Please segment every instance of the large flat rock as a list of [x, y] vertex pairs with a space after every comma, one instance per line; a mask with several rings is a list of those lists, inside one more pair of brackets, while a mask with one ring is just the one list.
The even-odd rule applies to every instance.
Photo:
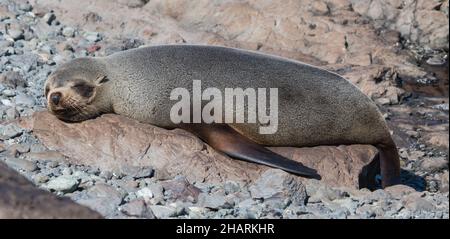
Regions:
[[42, 219], [47, 218], [101, 218], [101, 215], [88, 208], [77, 204], [68, 198], [61, 198], [49, 192], [37, 188], [30, 182], [27, 179], [8, 167], [2, 162], [0, 162], [0, 219], [33, 218], [38, 218]]
[[[107, 114], [97, 118], [79, 123], [67, 123], [59, 120], [48, 112], [37, 112], [30, 118], [20, 120], [19, 125], [32, 131], [48, 149], [58, 151], [67, 157], [72, 163], [89, 165], [98, 167], [102, 170], [118, 172], [130, 166], [152, 166], [156, 171], [156, 177], [169, 179], [177, 175], [183, 175], [191, 182], [203, 182], [220, 183], [230, 180], [250, 183], [255, 180], [266, 171], [268, 167], [233, 159], [218, 152], [193, 135], [181, 129], [168, 130], [145, 124], [117, 115]], [[375, 173], [378, 169], [377, 151], [375, 147], [368, 145], [321, 146], [308, 148], [270, 148], [274, 151], [294, 160], [301, 162], [307, 166], [317, 169], [324, 182], [332, 186], [348, 186], [356, 188], [373, 186]]]

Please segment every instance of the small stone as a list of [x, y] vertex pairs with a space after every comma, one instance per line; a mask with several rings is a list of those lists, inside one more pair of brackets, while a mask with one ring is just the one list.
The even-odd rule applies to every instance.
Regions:
[[408, 195], [416, 191], [415, 190], [415, 189], [406, 185], [404, 185], [398, 184], [400, 185], [396, 185], [388, 187], [384, 190], [388, 193], [394, 198], [397, 199], [401, 199], [406, 195]]
[[157, 219], [166, 218], [172, 217], [176, 215], [176, 211], [175, 208], [170, 207], [166, 206], [156, 205], [151, 205], [150, 208], [154, 215]]
[[11, 107], [7, 109], [5, 113], [6, 113], [6, 119], [8, 120], [12, 120], [18, 118], [20, 115], [16, 108], [17, 107]]
[[144, 6], [149, 0], [119, 0], [119, 4], [120, 3], [124, 4], [130, 8], [139, 8]]
[[2, 92], [3, 95], [8, 97], [12, 97], [16, 95], [16, 92], [12, 90], [7, 89]]
[[23, 39], [24, 35], [24, 34], [23, 30], [19, 29], [9, 29], [8, 31], [8, 35], [15, 41], [22, 39]]
[[400, 148], [399, 151], [399, 156], [404, 159], [407, 159], [408, 157], [408, 153], [406, 148]]
[[51, 12], [50, 13], [46, 13], [43, 17], [44, 22], [45, 22], [49, 25], [53, 24], [52, 23], [56, 18], [55, 14]]
[[376, 99], [376, 102], [380, 105], [389, 105], [391, 102], [392, 101], [388, 98], [380, 98]]
[[152, 198], [154, 197], [154, 195], [151, 189], [147, 187], [143, 188], [136, 192], [136, 196], [139, 197], [140, 197], [147, 201]]
[[[30, 152], [34, 152], [32, 153], [39, 152], [43, 152], [47, 150], [47, 148], [41, 144], [37, 142], [35, 143], [30, 144]], [[27, 154], [27, 157], [29, 157], [29, 154]]]
[[206, 208], [202, 207], [192, 206], [193, 207], [188, 207], [188, 214], [189, 218], [194, 219], [206, 218], [205, 217], [205, 215], [210, 211]]
[[101, 46], [99, 45], [93, 45], [91, 46], [90, 46], [86, 49], [88, 53], [92, 54], [93, 53], [101, 49]]
[[237, 192], [241, 189], [239, 184], [237, 182], [231, 181], [227, 181], [224, 185], [224, 189], [226, 194], [232, 194]]
[[32, 5], [27, 2], [28, 3], [23, 3], [19, 4], [19, 9], [26, 12], [30, 12], [33, 8]]
[[326, 3], [322, 1], [313, 1], [311, 5], [311, 9], [312, 13], [319, 15], [324, 15], [328, 13], [329, 11], [329, 9]]
[[138, 184], [139, 183], [133, 180], [121, 180], [119, 184], [118, 185], [124, 190], [128, 192], [132, 192], [137, 190]]
[[128, 216], [140, 217], [141, 218], [154, 219], [155, 217], [152, 212], [148, 209], [146, 203], [141, 199], [137, 199], [129, 202], [130, 203], [125, 204], [118, 209], [123, 213]]
[[407, 157], [411, 160], [415, 161], [420, 159], [426, 155], [425, 152], [416, 150], [414, 150], [409, 153], [409, 157]]
[[101, 37], [99, 33], [97, 32], [85, 32], [83, 35], [84, 38], [90, 42], [97, 42], [101, 40]]
[[178, 177], [174, 179], [161, 182], [161, 184], [168, 195], [170, 194], [170, 198], [178, 200], [186, 201], [190, 196], [196, 200], [201, 190], [189, 183], [185, 177]]
[[93, 186], [87, 190], [83, 191], [83, 193], [80, 197], [75, 200], [76, 202], [89, 207], [97, 211], [101, 214], [106, 217], [111, 216], [116, 214], [119, 206], [123, 201], [125, 194], [114, 187], [110, 185], [103, 183], [98, 183]]
[[111, 179], [113, 175], [112, 172], [108, 171], [101, 171], [99, 175], [101, 177], [107, 180], [110, 180]]
[[290, 198], [281, 199], [283, 198], [271, 198], [266, 200], [265, 199], [264, 204], [265, 206], [277, 211], [278, 210], [283, 210], [292, 203]]
[[44, 55], [45, 54], [40, 55], [43, 56], [48, 61], [49, 56], [53, 54], [54, 54], [55, 51], [54, 50], [52, 46], [48, 45], [44, 45], [40, 47], [40, 50], [44, 53], [46, 54]]
[[412, 130], [408, 130], [410, 131], [406, 131], [406, 134], [410, 136], [412, 138], [419, 138], [420, 136], [419, 132]]
[[310, 194], [311, 195], [309, 199], [308, 198], [308, 203], [315, 203], [325, 201], [323, 200], [333, 201], [337, 199], [341, 199], [348, 196], [348, 193], [338, 189], [330, 187], [326, 185], [321, 185], [315, 192]]
[[164, 190], [162, 186], [163, 185], [157, 184], [152, 184], [148, 185], [148, 187], [151, 191], [153, 195], [154, 198], [163, 198], [164, 196]]
[[427, 187], [428, 191], [433, 192], [437, 192], [439, 189], [438, 182], [434, 180], [430, 180], [429, 182], [428, 180]]
[[5, 126], [0, 126], [0, 139], [5, 140], [17, 137], [18, 136], [22, 135], [23, 131], [23, 129], [22, 129], [16, 125], [12, 124], [9, 124]]
[[448, 113], [449, 109], [449, 104], [447, 103], [442, 103], [444, 104], [439, 104], [432, 106], [433, 109], [437, 109], [443, 111], [447, 111]]
[[71, 169], [67, 167], [65, 169], [64, 167], [61, 171], [62, 174], [65, 175], [71, 175], [72, 173], [72, 169]]
[[74, 192], [77, 188], [79, 184], [79, 180], [78, 180], [73, 177], [64, 175], [65, 176], [60, 176], [56, 178], [52, 179], [46, 184], [45, 188], [50, 189], [48, 190], [56, 191], [64, 193], [69, 193]]
[[442, 176], [441, 178], [440, 187], [440, 191], [443, 193], [448, 193], [449, 191], [449, 172], [447, 171], [445, 171]]
[[22, 105], [26, 106], [31, 107], [35, 105], [35, 101], [33, 97], [23, 94], [19, 94], [15, 97], [15, 101], [17, 105]]
[[433, 66], [439, 66], [444, 65], [446, 61], [444, 60], [446, 59], [438, 55], [435, 55], [426, 60], [426, 63]]
[[175, 209], [175, 215], [173, 215], [177, 217], [180, 216], [187, 214], [187, 209], [184, 203], [179, 201], [175, 201], [177, 202], [171, 203], [170, 202], [169, 206]]
[[28, 172], [32, 172], [37, 170], [38, 168], [35, 162], [33, 162], [20, 158], [10, 157], [12, 158], [7, 158], [6, 163], [11, 167], [18, 170], [23, 170]]
[[11, 41], [3, 40], [0, 40], [0, 49], [1, 49], [13, 46], [15, 44]]
[[238, 207], [243, 208], [249, 208], [255, 205], [256, 205], [256, 201], [250, 198], [249, 198], [247, 199], [246, 199], [242, 201], [238, 204]]
[[75, 31], [75, 29], [71, 27], [64, 27], [62, 31], [62, 34], [66, 37], [74, 37]]
[[39, 173], [40, 174], [33, 175], [32, 177], [34, 182], [38, 184], [42, 184], [48, 182], [50, 178], [47, 175]]
[[198, 202], [198, 203], [200, 206], [212, 209], [228, 208], [232, 207], [231, 203], [226, 200], [225, 196], [220, 195], [216, 194], [209, 195], [206, 193], [202, 193], [199, 195]]
[[6, 106], [13, 106], [12, 102], [10, 100], [6, 99], [1, 99], [1, 103]]
[[405, 207], [413, 212], [417, 213], [418, 212], [432, 212], [436, 210], [436, 207], [429, 201], [423, 198], [418, 198], [412, 201], [407, 205]]
[[298, 178], [283, 171], [278, 169], [270, 169], [266, 171], [256, 180], [254, 184], [249, 187], [252, 198], [257, 199], [281, 198], [285, 198], [287, 197], [292, 198], [293, 203], [297, 205], [302, 205], [305, 203], [307, 196], [305, 187], [302, 183]]

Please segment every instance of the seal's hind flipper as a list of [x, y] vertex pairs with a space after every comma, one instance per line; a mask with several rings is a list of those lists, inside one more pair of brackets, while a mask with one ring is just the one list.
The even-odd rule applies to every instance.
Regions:
[[320, 177], [315, 170], [305, 166], [299, 162], [285, 158], [254, 142], [243, 136], [226, 124], [215, 124], [205, 125], [205, 124], [193, 126], [192, 124], [182, 128], [186, 129], [195, 134], [215, 149], [228, 155], [234, 158], [265, 165], [281, 169], [285, 171], [305, 177], [320, 179]]

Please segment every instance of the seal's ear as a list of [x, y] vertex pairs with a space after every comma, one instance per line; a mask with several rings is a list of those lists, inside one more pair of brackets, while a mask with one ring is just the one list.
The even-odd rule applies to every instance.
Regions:
[[97, 85], [101, 85], [109, 81], [109, 80], [106, 75], [101, 75], [103, 76], [99, 76], [95, 81], [96, 86]]

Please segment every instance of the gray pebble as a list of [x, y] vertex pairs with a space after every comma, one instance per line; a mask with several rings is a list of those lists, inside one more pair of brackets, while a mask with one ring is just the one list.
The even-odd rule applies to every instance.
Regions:
[[75, 29], [71, 27], [64, 27], [62, 31], [62, 34], [66, 37], [73, 37], [75, 33]]
[[142, 198], [145, 200], [149, 200], [154, 197], [154, 195], [151, 189], [152, 188], [146, 187], [144, 188], [143, 188], [137, 191], [136, 194], [137, 197]]
[[92, 43], [97, 42], [101, 40], [101, 37], [99, 33], [97, 32], [84, 32], [83, 35], [83, 37], [87, 40]]
[[71, 169], [67, 167], [66, 167], [62, 169], [61, 172], [63, 175], [71, 175], [72, 173], [72, 169]]
[[22, 135], [23, 131], [24, 130], [14, 124], [9, 124], [5, 126], [1, 126], [0, 124], [0, 139], [5, 140], [17, 137], [18, 136]]
[[237, 182], [231, 181], [227, 181], [224, 185], [224, 187], [223, 185], [226, 194], [230, 194], [235, 193], [241, 190], [240, 186]]
[[173, 217], [176, 215], [176, 211], [175, 208], [167, 206], [155, 205], [151, 205], [150, 208], [152, 212], [157, 219]]
[[16, 104], [31, 107], [35, 105], [35, 101], [33, 97], [23, 94], [18, 94], [15, 98], [15, 100]]
[[34, 182], [38, 184], [42, 184], [48, 182], [50, 178], [47, 175], [39, 173], [32, 176]]
[[12, 120], [18, 118], [20, 115], [18, 111], [17, 112], [16, 107], [12, 107], [8, 108], [5, 112], [6, 114], [6, 119], [8, 120]]
[[201, 193], [198, 198], [198, 203], [200, 206], [212, 209], [227, 208], [229, 208], [233, 206], [232, 203], [227, 201], [225, 197], [226, 196], [214, 194], [210, 195], [209, 195], [206, 193]]
[[125, 198], [125, 194], [114, 187], [103, 183], [100, 183], [93, 186], [87, 190], [82, 191], [82, 193], [77, 198], [73, 198], [76, 202], [89, 207], [97, 211], [104, 216], [112, 216], [117, 214], [119, 205], [122, 203], [124, 198]]
[[26, 12], [29, 12], [33, 9], [31, 4], [27, 3], [23, 3], [19, 4], [19, 9]]
[[65, 176], [60, 176], [56, 178], [50, 180], [44, 187], [50, 190], [64, 193], [68, 193], [72, 192], [76, 190], [79, 184], [79, 180], [71, 176], [69, 176], [63, 175]]
[[292, 202], [297, 205], [302, 205], [305, 203], [307, 196], [305, 187], [300, 180], [289, 174], [281, 170], [277, 169], [269, 169], [262, 174], [249, 188], [252, 198], [257, 199], [281, 198], [285, 198], [287, 197], [292, 198]]
[[7, 89], [2, 92], [3, 95], [8, 97], [12, 97], [16, 95], [16, 92], [13, 90]]
[[43, 21], [49, 25], [53, 24], [52, 23], [56, 18], [55, 14], [51, 12], [50, 13], [46, 13], [43, 17]]
[[101, 177], [107, 180], [110, 180], [111, 179], [113, 175], [112, 172], [108, 171], [101, 171], [99, 175]]
[[121, 206], [119, 210], [123, 213], [128, 216], [132, 216], [141, 218], [154, 219], [155, 217], [152, 212], [152, 211], [148, 209], [146, 203], [141, 199], [135, 199], [137, 200], [133, 200], [128, 203]]
[[11, 29], [9, 30], [8, 31], [8, 35], [13, 39], [16, 41], [20, 39], [23, 39], [24, 35], [24, 34], [23, 30], [17, 29], [19, 30], [15, 29]]

